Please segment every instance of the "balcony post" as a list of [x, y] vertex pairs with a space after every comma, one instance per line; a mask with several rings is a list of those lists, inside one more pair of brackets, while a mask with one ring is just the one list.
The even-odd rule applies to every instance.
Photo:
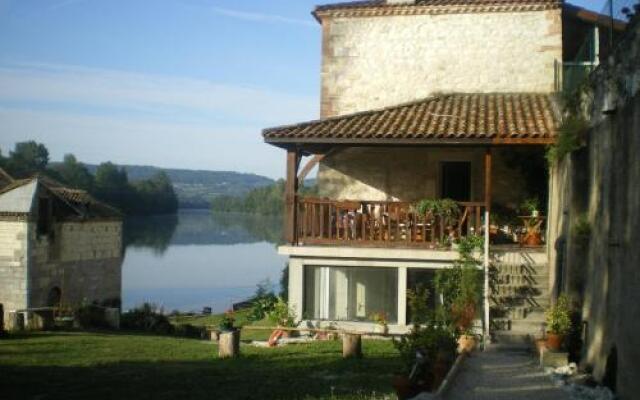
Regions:
[[299, 152], [297, 148], [287, 149], [286, 176], [284, 196], [285, 207], [284, 214], [284, 234], [286, 242], [293, 245], [297, 244], [296, 230], [297, 224], [297, 201], [298, 181], [297, 177], [300, 160]]
[[489, 343], [490, 333], [490, 298], [489, 275], [489, 265], [490, 267], [489, 256], [490, 228], [491, 189], [492, 183], [492, 152], [491, 148], [487, 148], [485, 154], [484, 160], [485, 172], [485, 193], [484, 238], [484, 255], [483, 259], [484, 279], [484, 340], [485, 347]]

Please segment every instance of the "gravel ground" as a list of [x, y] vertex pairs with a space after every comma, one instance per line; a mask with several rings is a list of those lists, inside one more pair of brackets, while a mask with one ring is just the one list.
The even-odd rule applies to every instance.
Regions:
[[561, 388], [554, 385], [551, 380], [537, 364], [531, 355], [523, 351], [490, 347], [485, 352], [476, 352], [470, 357], [466, 359], [449, 392], [445, 397], [446, 400], [528, 400], [569, 400], [569, 394]]

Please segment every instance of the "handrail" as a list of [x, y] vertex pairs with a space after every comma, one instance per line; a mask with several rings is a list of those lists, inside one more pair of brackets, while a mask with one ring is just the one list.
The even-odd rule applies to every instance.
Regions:
[[299, 197], [297, 204], [297, 244], [319, 244], [396, 247], [441, 247], [452, 238], [481, 233], [484, 202], [459, 202], [459, 215], [453, 216], [437, 215], [428, 211], [422, 214], [417, 211], [413, 203], [400, 201], [338, 200], [313, 197]]

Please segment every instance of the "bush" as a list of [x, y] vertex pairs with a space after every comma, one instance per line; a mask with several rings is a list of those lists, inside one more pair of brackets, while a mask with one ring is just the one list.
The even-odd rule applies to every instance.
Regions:
[[274, 305], [273, 309], [268, 315], [270, 321], [274, 324], [281, 327], [291, 327], [295, 326], [295, 320], [296, 316], [294, 312], [290, 309], [288, 304], [281, 298], [279, 297]]
[[132, 310], [123, 313], [121, 317], [121, 328], [130, 330], [163, 334], [171, 334], [175, 331], [167, 316], [163, 315], [158, 309], [158, 307], [152, 304], [146, 303], [141, 306]]
[[457, 337], [453, 331], [441, 325], [432, 323], [425, 326], [414, 326], [407, 336], [403, 336], [399, 341], [393, 342], [399, 352], [403, 363], [405, 373], [411, 372], [416, 364], [418, 351], [423, 357], [422, 362], [418, 364], [421, 370], [418, 375], [428, 382], [433, 382], [434, 367], [440, 362], [451, 364], [455, 358], [455, 354], [457, 346]]
[[110, 328], [110, 327], [106, 320], [105, 315], [105, 308], [100, 306], [96, 304], [91, 304], [87, 305], [84, 305], [78, 308], [75, 312], [75, 317], [79, 324], [81, 328], [87, 329], [94, 328]]
[[175, 326], [174, 330], [174, 334], [177, 336], [189, 338], [200, 339], [205, 338], [207, 331], [205, 327], [199, 326], [195, 326], [191, 324], [180, 324]]

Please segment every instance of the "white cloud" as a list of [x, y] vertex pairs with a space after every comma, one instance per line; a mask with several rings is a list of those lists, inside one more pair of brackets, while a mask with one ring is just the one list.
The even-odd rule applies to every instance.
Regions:
[[124, 71], [64, 65], [36, 64], [19, 64], [11, 66], [0, 67], [0, 101], [51, 102], [55, 103], [108, 108], [127, 109], [133, 112], [153, 112], [162, 113], [195, 112], [212, 114], [218, 118], [225, 117], [258, 122], [270, 125], [314, 118], [317, 114], [317, 100], [309, 96], [294, 95], [263, 88], [218, 83], [205, 80], [163, 75], [133, 73]]
[[270, 14], [247, 12], [217, 7], [211, 7], [211, 10], [215, 13], [223, 16], [250, 21], [274, 23], [282, 23], [298, 25], [309, 27], [316, 27], [319, 25], [310, 20], [290, 18], [282, 16]]

